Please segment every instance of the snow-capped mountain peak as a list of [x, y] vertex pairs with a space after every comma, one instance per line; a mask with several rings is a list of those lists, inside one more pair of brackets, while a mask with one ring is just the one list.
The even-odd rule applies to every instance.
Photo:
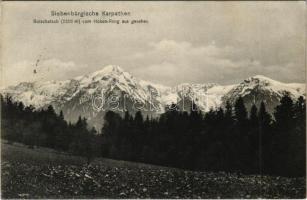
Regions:
[[124, 81], [122, 80], [134, 79], [134, 77], [130, 74], [126, 72], [121, 68], [119, 66], [109, 65], [99, 70], [94, 72], [83, 76], [79, 76], [73, 79], [79, 81], [83, 84], [80, 85], [85, 85], [88, 83], [99, 81], [105, 81], [109, 79], [111, 80], [115, 80], [115, 79]]
[[262, 75], [256, 75], [251, 77], [250, 77], [244, 80], [243, 82], [249, 84], [255, 84], [255, 85], [259, 84], [263, 86], [267, 86], [272, 85], [282, 84], [282, 83], [267, 77]]
[[297, 99], [300, 96], [305, 96], [305, 84], [293, 83], [283, 83], [261, 75], [255, 75], [257, 76], [250, 77], [246, 79], [231, 89], [228, 93], [223, 96], [223, 100], [224, 104], [227, 101], [234, 103], [239, 96], [243, 97], [243, 98], [248, 109], [254, 104], [259, 105], [263, 100], [267, 105], [267, 109], [271, 112], [273, 112], [275, 107], [279, 104], [279, 101], [284, 94], [288, 93], [293, 99]]
[[[93, 97], [101, 97], [103, 92], [104, 97], [109, 97], [115, 95], [122, 99], [124, 95], [128, 97], [125, 109], [135, 113], [135, 101], [140, 102], [146, 106], [143, 110], [146, 114], [159, 113], [163, 112], [165, 107], [173, 103], [184, 104], [184, 108], [188, 102], [194, 102], [201, 110], [206, 111], [225, 105], [226, 101], [233, 103], [239, 96], [243, 97], [248, 109], [251, 104], [259, 104], [262, 100], [267, 103], [269, 111], [273, 111], [274, 107], [278, 104], [280, 99], [285, 92], [288, 92], [293, 98], [297, 98], [302, 95], [305, 96], [305, 85], [297, 83], [283, 83], [261, 75], [250, 77], [238, 84], [230, 85], [219, 85], [214, 83], [198, 84], [183, 83], [173, 87], [166, 86], [138, 79], [118, 66], [108, 65], [100, 70], [89, 74], [62, 81], [30, 82], [25, 82], [1, 90], [1, 93], [10, 95], [15, 101], [21, 101], [26, 105], [32, 105], [38, 109], [49, 105], [53, 105], [57, 111], [63, 110], [64, 114], [68, 120], [74, 120], [80, 115], [88, 118], [90, 123], [96, 126], [102, 121], [103, 111], [93, 110]], [[158, 109], [151, 111], [148, 106], [158, 108]]]
[[110, 65], [103, 67], [101, 70], [93, 72], [93, 73], [89, 75], [92, 77], [99, 76], [103, 76], [113, 74], [120, 74], [124, 73], [124, 71], [121, 67], [114, 65]]
[[262, 75], [255, 75], [257, 76], [250, 77], [246, 79], [241, 83], [240, 84], [241, 88], [245, 88], [245, 91], [242, 91], [242, 94], [256, 88], [257, 89], [266, 89], [279, 94], [282, 95], [286, 92], [290, 94], [291, 97], [291, 94], [293, 98], [297, 98], [301, 95], [305, 93], [305, 85], [303, 84], [294, 84], [290, 83], [290, 84], [277, 81]]

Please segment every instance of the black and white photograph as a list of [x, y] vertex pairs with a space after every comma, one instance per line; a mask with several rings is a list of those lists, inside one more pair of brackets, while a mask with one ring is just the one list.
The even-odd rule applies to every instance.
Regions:
[[1, 112], [1, 199], [7, 199], [306, 199], [306, 1], [93, 1], [2, 1], [1, 6], [1, 80], [0, 84]]

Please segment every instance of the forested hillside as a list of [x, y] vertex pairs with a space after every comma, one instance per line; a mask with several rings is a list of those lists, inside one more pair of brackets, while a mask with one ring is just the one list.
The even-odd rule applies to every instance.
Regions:
[[178, 110], [175, 104], [167, 108], [165, 113], [158, 118], [143, 117], [140, 111], [133, 116], [126, 112], [123, 118], [119, 115], [111, 111], [107, 112], [104, 119], [104, 127], [97, 133], [95, 129], [88, 127], [86, 119], [79, 117], [78, 123], [72, 124], [65, 121], [62, 112], [57, 115], [51, 105], [45, 110], [34, 110], [32, 106], [26, 107], [21, 103], [13, 102], [10, 97], [1, 97], [2, 119], [2, 133], [1, 137], [11, 142], [21, 142], [32, 148], [39, 146], [48, 147], [78, 155], [85, 156], [89, 163], [94, 156], [102, 156], [117, 159], [142, 162], [203, 171], [215, 171], [238, 172], [249, 174], [263, 174], [289, 176], [305, 176], [305, 132], [306, 106], [303, 96], [296, 100], [291, 99], [288, 95], [284, 95], [272, 116], [266, 111], [265, 103], [261, 103], [260, 109], [253, 105], [250, 111], [246, 109], [242, 98], [238, 98], [234, 105], [227, 104], [226, 108], [221, 108], [204, 113], [200, 112], [194, 104], [190, 112], [183, 112]]

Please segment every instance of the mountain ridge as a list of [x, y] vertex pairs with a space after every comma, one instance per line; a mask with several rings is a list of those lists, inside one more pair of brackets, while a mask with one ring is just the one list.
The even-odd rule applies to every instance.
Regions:
[[[239, 96], [242, 96], [246, 103], [248, 110], [254, 102], [258, 106], [262, 100], [268, 104], [268, 109], [271, 113], [278, 103], [283, 94], [288, 93], [294, 100], [300, 96], [306, 96], [305, 91], [305, 84], [295, 83], [283, 83], [261, 75], [252, 76], [237, 84], [227, 85], [222, 85], [214, 83], [195, 84], [187, 83], [183, 83], [173, 87], [166, 86], [148, 81], [138, 79], [118, 66], [112, 65], [108, 65], [100, 70], [85, 75], [62, 81], [49, 81], [23, 82], [13, 86], [0, 90], [0, 93], [10, 95], [16, 101], [21, 101], [26, 105], [32, 105], [37, 109], [43, 108], [49, 105], [53, 105], [56, 111], [63, 110], [64, 113], [68, 120], [75, 121], [78, 116], [81, 115], [89, 119], [89, 121], [95, 121], [93, 124], [101, 123], [105, 110], [112, 110], [106, 105], [117, 107], [115, 111], [122, 112], [126, 110], [134, 114], [139, 109], [146, 115], [155, 116], [164, 112], [165, 107], [173, 103], [177, 103], [180, 109], [188, 111], [191, 107], [191, 103], [195, 103], [201, 110], [206, 112], [212, 109], [225, 105], [227, 101], [234, 103]], [[94, 105], [99, 103], [101, 105]]]

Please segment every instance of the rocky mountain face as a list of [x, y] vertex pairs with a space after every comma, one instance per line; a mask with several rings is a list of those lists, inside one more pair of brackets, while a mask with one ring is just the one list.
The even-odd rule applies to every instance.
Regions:
[[266, 107], [269, 112], [274, 112], [274, 108], [279, 104], [281, 97], [287, 93], [295, 100], [300, 96], [305, 96], [305, 84], [293, 83], [288, 83], [288, 84], [273, 80], [267, 77], [260, 75], [255, 76], [246, 79], [234, 87], [227, 93], [222, 97], [223, 105], [227, 101], [234, 103], [236, 99], [240, 96], [242, 97], [248, 110], [249, 110], [254, 103], [259, 109], [260, 104], [262, 101], [265, 103]]
[[233, 104], [239, 96], [243, 97], [247, 107], [250, 108], [253, 103], [259, 105], [261, 101], [265, 102], [269, 111], [272, 112], [274, 108], [278, 103], [283, 94], [289, 93], [292, 98], [297, 98], [302, 95], [305, 96], [305, 85], [297, 83], [282, 83], [260, 75], [248, 78], [240, 83], [232, 85], [220, 85], [212, 83], [206, 84], [191, 84], [187, 83], [181, 84], [175, 87], [169, 87], [137, 79], [127, 72], [123, 71], [119, 66], [105, 66], [102, 70], [90, 74], [63, 81], [31, 82], [24, 82], [15, 86], [11, 86], [1, 90], [2, 94], [12, 96], [13, 100], [17, 101], [21, 101], [26, 105], [32, 105], [37, 109], [44, 108], [52, 104], [57, 112], [62, 110], [66, 119], [73, 122], [76, 121], [79, 115], [87, 118], [89, 123], [100, 129], [103, 123], [103, 116], [108, 109], [122, 114], [127, 110], [131, 113], [141, 110], [145, 116], [147, 115], [154, 117], [164, 112], [165, 108], [173, 103], [177, 103], [179, 109], [189, 111], [193, 102], [203, 111], [205, 112], [223, 105], [228, 101]]

